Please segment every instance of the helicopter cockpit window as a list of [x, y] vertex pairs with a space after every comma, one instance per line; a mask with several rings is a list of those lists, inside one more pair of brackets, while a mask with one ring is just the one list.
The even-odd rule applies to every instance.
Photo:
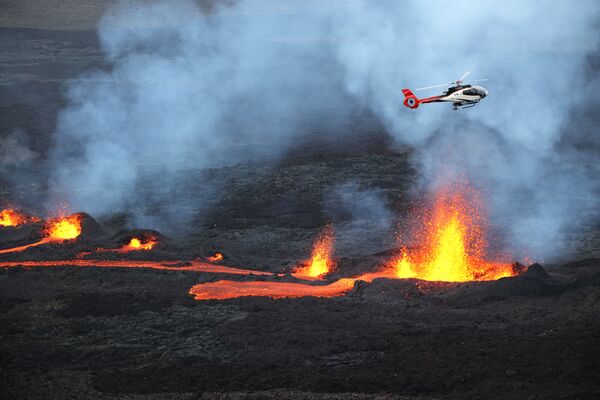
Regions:
[[475, 96], [479, 95], [478, 91], [475, 89], [468, 89], [462, 92], [464, 93], [462, 94], [466, 95]]

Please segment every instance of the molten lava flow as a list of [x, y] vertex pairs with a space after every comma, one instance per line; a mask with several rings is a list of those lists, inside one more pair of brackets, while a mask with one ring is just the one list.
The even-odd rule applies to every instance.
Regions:
[[0, 249], [0, 254], [23, 252], [29, 248], [38, 246], [53, 241], [49, 238], [44, 238], [36, 242], [30, 244], [4, 249]]
[[222, 261], [224, 258], [223, 254], [219, 252], [215, 252], [213, 255], [206, 257], [207, 261], [212, 262], [212, 263]]
[[68, 217], [57, 218], [53, 220], [48, 221], [46, 228], [46, 234], [48, 238], [55, 241], [76, 239], [81, 233], [81, 218], [77, 215], [72, 215]]
[[332, 258], [334, 237], [332, 227], [327, 225], [314, 245], [311, 260], [304, 266], [302, 266], [294, 271], [292, 275], [298, 278], [310, 280], [319, 279], [330, 272], [334, 265]]
[[320, 297], [336, 297], [348, 292], [353, 288], [355, 281], [353, 278], [344, 278], [326, 285], [314, 285], [298, 283], [267, 281], [232, 281], [224, 280], [196, 285], [191, 288], [189, 292], [197, 300], [219, 300], [236, 298], [248, 296], [261, 296], [273, 298], [296, 298], [309, 296]]
[[343, 295], [351, 291], [357, 281], [371, 282], [375, 279], [382, 278], [397, 279], [393, 269], [388, 268], [381, 271], [363, 274], [357, 277], [347, 278], [342, 278], [336, 281], [326, 284], [316, 284], [272, 281], [238, 281], [222, 280], [213, 282], [198, 284], [192, 287], [189, 292], [197, 300], [219, 300], [230, 299], [249, 296], [258, 296], [274, 298], [297, 298], [310, 296], [315, 297], [335, 297]]
[[423, 244], [418, 250], [411, 252], [402, 248], [402, 253], [395, 262], [396, 277], [401, 278], [415, 278], [432, 281], [459, 282], [477, 280], [492, 280], [515, 275], [511, 263], [489, 262], [485, 260], [485, 253], [487, 245], [485, 220], [482, 215], [479, 197], [473, 190], [466, 187], [453, 193], [445, 187], [436, 194], [433, 209], [428, 212], [424, 213], [421, 224], [421, 231], [417, 233], [417, 239]]
[[45, 268], [52, 267], [65, 267], [69, 266], [76, 267], [120, 268], [135, 268], [161, 270], [182, 271], [229, 274], [240, 275], [254, 275], [269, 276], [274, 274], [267, 272], [243, 269], [217, 265], [209, 264], [196, 261], [184, 261], [178, 262], [156, 261], [124, 260], [112, 261], [114, 260], [89, 260], [75, 259], [73, 260], [45, 261], [12, 261], [4, 262], [0, 261], [0, 268], [28, 267], [31, 268], [41, 267]]

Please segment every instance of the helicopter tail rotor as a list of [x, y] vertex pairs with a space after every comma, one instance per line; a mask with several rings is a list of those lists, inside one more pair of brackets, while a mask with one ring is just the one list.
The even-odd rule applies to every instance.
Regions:
[[406, 107], [413, 109], [415, 109], [419, 107], [420, 102], [419, 100], [410, 89], [402, 89], [402, 91], [405, 97], [405, 99], [403, 103]]

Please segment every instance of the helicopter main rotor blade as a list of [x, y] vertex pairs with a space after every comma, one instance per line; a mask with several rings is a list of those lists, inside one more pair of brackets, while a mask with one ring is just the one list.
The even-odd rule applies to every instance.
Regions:
[[417, 91], [429, 89], [441, 87], [446, 87], [446, 86], [454, 84], [454, 82], [449, 82], [451, 83], [446, 83], [442, 84], [429, 86], [415, 89], [413, 90]]
[[487, 81], [490, 79], [478, 79], [474, 80], [469, 80], [469, 82], [480, 82]]
[[471, 72], [472, 71], [469, 71], [465, 72], [463, 76], [456, 81], [457, 82], [462, 82]]

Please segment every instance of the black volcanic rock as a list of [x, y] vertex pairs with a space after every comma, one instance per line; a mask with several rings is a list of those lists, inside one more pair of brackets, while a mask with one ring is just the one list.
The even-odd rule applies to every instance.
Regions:
[[92, 217], [86, 213], [81, 212], [72, 215], [77, 216], [81, 222], [81, 233], [78, 240], [86, 242], [95, 241], [99, 240], [106, 236], [106, 232], [98, 222]]
[[525, 271], [519, 277], [526, 278], [538, 279], [543, 281], [547, 281], [551, 279], [550, 275], [546, 272], [542, 265], [538, 264], [539, 263], [535, 263], [528, 266]]
[[38, 241], [42, 238], [43, 223], [39, 222], [32, 223], [11, 227], [0, 227], [0, 249], [15, 247]]

